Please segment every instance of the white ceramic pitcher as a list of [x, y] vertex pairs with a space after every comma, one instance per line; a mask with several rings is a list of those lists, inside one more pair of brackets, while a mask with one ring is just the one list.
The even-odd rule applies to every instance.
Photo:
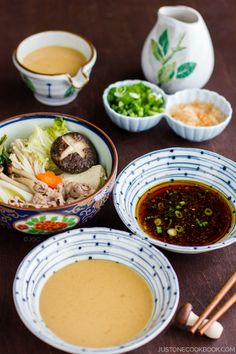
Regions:
[[176, 91], [188, 88], [201, 88], [207, 83], [212, 73], [214, 65], [214, 52], [210, 36], [206, 25], [201, 15], [195, 9], [185, 6], [164, 6], [159, 9], [157, 22], [149, 34], [144, 44], [142, 52], [142, 69], [147, 80], [157, 84], [168, 93], [175, 93]]

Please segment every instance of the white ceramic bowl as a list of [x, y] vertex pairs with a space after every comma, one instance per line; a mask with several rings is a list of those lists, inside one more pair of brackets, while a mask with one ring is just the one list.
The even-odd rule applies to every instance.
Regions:
[[[232, 108], [229, 102], [224, 97], [213, 91], [202, 89], [188, 89], [180, 91], [172, 95], [165, 94], [157, 85], [141, 80], [126, 80], [112, 84], [106, 88], [103, 94], [103, 101], [106, 112], [112, 121], [121, 128], [131, 132], [140, 132], [151, 128], [158, 124], [162, 118], [166, 119], [169, 126], [176, 134], [187, 140], [198, 142], [208, 140], [214, 138], [222, 132], [230, 122], [232, 115]], [[111, 108], [108, 102], [107, 98], [109, 90], [114, 87], [127, 86], [141, 82], [150, 87], [154, 92], [163, 94], [165, 102], [165, 112], [157, 114], [153, 116], [145, 117], [129, 117], [118, 113]], [[205, 127], [197, 127], [186, 124], [174, 119], [171, 115], [171, 109], [176, 105], [183, 103], [188, 103], [201, 100], [203, 102], [212, 103], [224, 113], [225, 117], [224, 121], [216, 125]]]
[[[57, 348], [70, 353], [85, 353], [110, 354], [127, 352], [147, 343], [163, 331], [170, 321], [174, 314], [178, 304], [179, 296], [179, 289], [177, 277], [171, 265], [164, 255], [154, 247], [146, 241], [125, 232], [104, 228], [85, 228], [66, 232], [48, 239], [33, 249], [24, 259], [17, 270], [13, 287], [13, 296], [17, 312], [24, 323], [29, 330], [43, 341]], [[106, 348], [84, 348], [67, 343], [53, 334], [45, 324], [41, 317], [39, 309], [39, 300], [41, 291], [45, 283], [54, 272], [67, 265], [77, 261], [88, 259], [90, 258], [97, 259], [102, 259], [116, 261], [126, 265], [137, 271], [146, 279], [150, 286], [154, 297], [154, 310], [150, 321], [145, 329], [131, 341], [118, 346]]]
[[[58, 106], [67, 104], [74, 100], [84, 85], [88, 83], [91, 71], [96, 61], [97, 54], [95, 49], [91, 42], [79, 35], [64, 31], [47, 31], [32, 35], [21, 42], [13, 53], [13, 61], [27, 87], [33, 91], [35, 98], [41, 103], [52, 106]], [[42, 74], [32, 71], [23, 66], [23, 61], [24, 57], [31, 52], [39, 48], [52, 45], [56, 45], [68, 47], [76, 49], [83, 53], [88, 61], [81, 67], [76, 75], [72, 78], [68, 73], [50, 75]]]
[[103, 94], [103, 101], [106, 112], [114, 124], [118, 125], [121, 128], [131, 132], [140, 132], [151, 128], [158, 124], [163, 117], [165, 113], [159, 113], [152, 116], [142, 117], [129, 117], [118, 113], [110, 107], [107, 98], [109, 92], [111, 88], [115, 87], [128, 86], [142, 82], [142, 83], [151, 88], [153, 92], [162, 94], [164, 98], [166, 97], [163, 91], [156, 85], [146, 81], [140, 80], [123, 80], [125, 81], [120, 81], [112, 84], [108, 86], [105, 90]]
[[[216, 153], [205, 150], [189, 148], [182, 148], [176, 147], [151, 152], [136, 159], [126, 166], [117, 178], [113, 192], [113, 198], [115, 207], [121, 219], [128, 228], [135, 234], [141, 237], [147, 237], [150, 242], [164, 249], [175, 252], [193, 254], [211, 251], [230, 245], [236, 242], [236, 225], [235, 221], [236, 199], [236, 163]], [[234, 221], [230, 232], [224, 236], [221, 240], [213, 244], [206, 246], [181, 246], [165, 243], [155, 239], [146, 234], [139, 225], [136, 218], [136, 206], [141, 196], [149, 189], [163, 182], [172, 182], [178, 180], [198, 181], [210, 185], [224, 194], [232, 204], [233, 216]]]
[[[177, 92], [173, 95], [169, 95], [166, 101], [166, 119], [169, 126], [173, 129], [175, 133], [179, 135], [183, 138], [192, 141], [198, 142], [208, 140], [213, 138], [220, 134], [226, 127], [229, 123], [231, 119], [232, 115], [232, 109], [230, 104], [224, 97], [213, 91], [202, 89], [188, 89]], [[219, 108], [225, 116], [225, 120], [218, 124], [206, 127], [197, 127], [185, 124], [178, 120], [172, 118], [171, 113], [171, 109], [172, 107], [181, 103], [188, 103], [198, 101], [210, 103], [213, 103], [215, 107]]]

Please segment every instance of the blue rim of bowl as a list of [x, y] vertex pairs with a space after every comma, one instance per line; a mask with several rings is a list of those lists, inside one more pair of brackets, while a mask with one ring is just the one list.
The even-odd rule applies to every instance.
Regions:
[[159, 117], [160, 115], [164, 116], [165, 115], [165, 111], [156, 114], [151, 116], [139, 117], [134, 117], [126, 116], [117, 112], [112, 108], [108, 102], [107, 96], [110, 89], [114, 87], [127, 86], [131, 86], [132, 84], [139, 83], [143, 83], [147, 86], [151, 88], [153, 92], [158, 93], [155, 91], [157, 91], [162, 95], [164, 100], [164, 104], [163, 108], [165, 109], [166, 106], [167, 96], [162, 89], [158, 86], [150, 82], [144, 80], [134, 79], [126, 79], [128, 80], [118, 81], [109, 85], [104, 91], [102, 96], [104, 105], [109, 110], [116, 114], [119, 117], [128, 120], [140, 120], [151, 119]]
[[[176, 150], [185, 152], [186, 156], [191, 155], [191, 151], [200, 152], [206, 153], [230, 164], [236, 169], [236, 162], [221, 155], [217, 153], [208, 150], [196, 148], [171, 147], [168, 148], [157, 150], [145, 154], [131, 161], [119, 174], [116, 179], [115, 185], [113, 189], [113, 204], [121, 220], [128, 229], [135, 235], [142, 238], [146, 238], [149, 242], [164, 249], [174, 252], [189, 253], [196, 253], [212, 251], [218, 249], [223, 248], [232, 244], [236, 242], [236, 234], [230, 239], [224, 239], [213, 244], [205, 246], [183, 246], [175, 245], [167, 243], [157, 240], [153, 238], [147, 234], [139, 227], [139, 231], [130, 224], [126, 219], [124, 215], [120, 211], [119, 205], [117, 205], [116, 193], [117, 187], [119, 183], [120, 178], [124, 175], [126, 170], [130, 168], [133, 164], [142, 159], [146, 157], [150, 156], [150, 154], [156, 154], [160, 152], [165, 152], [172, 150]], [[234, 225], [236, 225], [236, 218], [235, 223], [232, 227], [230, 232], [227, 234], [231, 233]]]
[[[21, 269], [28, 260], [35, 252], [44, 250], [47, 246], [54, 242], [58, 242], [69, 236], [73, 237], [75, 233], [80, 234], [87, 230], [93, 234], [100, 231], [111, 234], [113, 232], [124, 238], [130, 238], [130, 237], [138, 243], [148, 247], [158, 254], [158, 257], [161, 257], [166, 264], [168, 270], [172, 273], [175, 284], [175, 304], [164, 322], [162, 321], [158, 330], [153, 329], [148, 335], [143, 338], [141, 344], [139, 342], [135, 343], [135, 339], [123, 344], [116, 346], [105, 348], [85, 348], [72, 345], [78, 351], [72, 352], [78, 354], [83, 353], [91, 354], [91, 352], [101, 354], [114, 354], [125, 353], [140, 347], [149, 342], [156, 337], [168, 326], [174, 315], [178, 306], [180, 296], [180, 292], [178, 278], [174, 269], [170, 262], [162, 252], [151, 245], [146, 238], [141, 238], [131, 233], [106, 227], [95, 227], [91, 228], [83, 228], [71, 230], [58, 234], [44, 241], [32, 249], [22, 260], [17, 269], [14, 279], [12, 288], [13, 294], [13, 299], [16, 310], [20, 318], [29, 331], [44, 342], [54, 347], [69, 353], [73, 353], [64, 346], [54, 344], [43, 335], [35, 332], [32, 328], [28, 320], [23, 315], [17, 300], [15, 292], [16, 292], [16, 282], [19, 281], [19, 276]], [[72, 346], [69, 342], [68, 345]]]
[[[110, 175], [103, 186], [99, 190], [92, 194], [90, 196], [80, 200], [79, 203], [84, 202], [104, 190], [110, 182], [117, 170], [118, 164], [118, 154], [114, 144], [108, 135], [101, 129], [94, 124], [89, 122], [84, 119], [68, 114], [56, 112], [33, 112], [25, 114], [13, 116], [0, 121], [0, 129], [6, 126], [16, 122], [21, 121], [20, 122], [28, 120], [44, 118], [47, 119], [54, 119], [57, 117], [63, 117], [67, 121], [81, 125], [88, 128], [98, 135], [106, 144], [111, 154], [112, 160], [112, 169]], [[40, 212], [61, 210], [78, 204], [78, 202], [74, 202], [70, 204], [60, 207], [41, 208], [39, 209], [31, 207], [27, 208], [12, 206], [6, 203], [0, 201], [0, 205], [10, 208], [26, 211], [36, 211]]]

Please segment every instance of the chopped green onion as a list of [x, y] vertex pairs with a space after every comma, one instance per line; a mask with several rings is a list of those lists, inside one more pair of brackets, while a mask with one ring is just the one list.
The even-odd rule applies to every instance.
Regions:
[[162, 222], [160, 218], [156, 218], [154, 221], [155, 225], [157, 226], [161, 225]]
[[176, 209], [175, 214], [177, 218], [182, 218], [183, 216], [182, 211], [181, 213], [178, 209], [177, 211]]
[[171, 220], [170, 218], [169, 223], [167, 227], [168, 230], [170, 226], [171, 226], [172, 220], [172, 218]]
[[162, 233], [162, 227], [161, 226], [157, 226], [156, 228], [156, 232], [159, 234]]
[[197, 225], [201, 227], [201, 228], [204, 227], [208, 226], [208, 221], [200, 221], [197, 217], [196, 220]]
[[152, 91], [150, 87], [141, 82], [139, 83], [128, 86], [114, 87], [109, 90], [107, 98], [111, 108], [120, 114], [132, 117], [142, 117], [151, 116], [164, 111], [164, 100], [163, 96]]
[[199, 219], [197, 217], [196, 219], [196, 224], [201, 227], [202, 225]]
[[179, 232], [183, 232], [184, 228], [180, 225], [176, 225], [175, 228], [176, 231]]
[[209, 216], [212, 215], [213, 212], [212, 209], [208, 208], [207, 207], [204, 211], [205, 215]]
[[150, 219], [154, 219], [156, 217], [154, 216], [146, 216], [144, 219], [145, 221]]
[[171, 206], [170, 206], [167, 212], [168, 217], [169, 216], [173, 216], [174, 215], [175, 209]]
[[203, 221], [202, 224], [203, 228], [204, 227], [208, 226], [208, 221]]
[[182, 206], [185, 205], [185, 201], [181, 201], [178, 203]]

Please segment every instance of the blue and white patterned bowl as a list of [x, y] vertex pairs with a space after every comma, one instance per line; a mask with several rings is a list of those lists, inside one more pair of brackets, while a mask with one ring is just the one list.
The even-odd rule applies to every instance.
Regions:
[[[51, 233], [60, 232], [78, 225], [80, 225], [89, 220], [97, 213], [108, 198], [114, 185], [117, 171], [118, 158], [116, 150], [114, 145], [110, 138], [102, 130], [91, 123], [77, 117], [60, 113], [47, 113], [40, 112], [34, 113], [24, 114], [9, 118], [0, 122], [0, 136], [6, 134], [8, 138], [8, 144], [18, 138], [27, 138], [32, 132], [35, 126], [45, 127], [52, 126], [53, 122], [56, 117], [63, 117], [69, 129], [69, 130], [79, 132], [87, 136], [96, 148], [99, 158], [99, 162], [105, 169], [108, 177], [106, 183], [97, 191], [93, 194], [79, 201], [64, 206], [40, 209], [33, 208], [22, 208], [10, 205], [0, 202], [0, 226], [19, 231], [24, 233], [45, 235]], [[50, 220], [51, 228], [43, 226]]]
[[[58, 106], [65, 105], [71, 102], [75, 99], [82, 88], [88, 83], [92, 69], [95, 64], [97, 56], [96, 50], [91, 42], [80, 35], [64, 31], [55, 31], [51, 30], [34, 34], [24, 39], [18, 46], [14, 52], [12, 59], [15, 66], [19, 72], [26, 86], [31, 90], [38, 101], [49, 106]], [[24, 66], [24, 59], [28, 54], [37, 49], [48, 46], [53, 46], [55, 45], [63, 46], [73, 48], [83, 53], [86, 59], [86, 63], [79, 69], [75, 76], [71, 77], [68, 73], [46, 74], [35, 72]]]
[[[17, 270], [13, 286], [13, 296], [17, 312], [24, 323], [29, 330], [43, 341], [57, 348], [70, 353], [90, 353], [104, 354], [123, 353], [143, 345], [151, 340], [164, 330], [172, 318], [178, 305], [179, 295], [179, 289], [177, 277], [171, 265], [164, 255], [154, 247], [146, 241], [126, 232], [105, 228], [85, 228], [66, 232], [50, 238], [33, 249], [24, 259]], [[150, 321], [145, 329], [136, 337], [132, 340], [119, 346], [104, 348], [84, 348], [67, 343], [52, 333], [47, 327], [41, 317], [39, 309], [39, 300], [41, 291], [45, 283], [54, 272], [65, 266], [74, 262], [91, 258], [94, 259], [104, 259], [119, 262], [128, 266], [135, 270], [144, 277], [151, 287], [154, 299], [154, 310]]]
[[194, 247], [182, 246], [164, 243], [151, 237], [144, 232], [139, 225], [136, 219], [136, 206], [138, 201], [144, 192], [158, 184], [165, 182], [172, 182], [178, 180], [198, 181], [210, 185], [224, 194], [230, 202], [235, 214], [236, 202], [236, 163], [216, 153], [199, 149], [175, 147], [151, 152], [138, 158], [125, 167], [118, 177], [113, 192], [113, 198], [115, 207], [121, 219], [128, 228], [135, 234], [141, 237], [147, 236], [150, 242], [160, 247], [174, 252], [195, 254], [215, 250], [233, 244], [236, 240], [236, 226], [235, 221], [229, 233], [221, 240], [211, 245]]

